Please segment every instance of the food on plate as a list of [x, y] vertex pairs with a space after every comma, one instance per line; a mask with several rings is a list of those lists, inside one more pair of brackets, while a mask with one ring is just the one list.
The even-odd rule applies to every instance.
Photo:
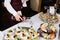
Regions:
[[58, 20], [58, 18], [56, 14], [49, 14], [47, 13], [43, 14], [45, 13], [40, 13], [39, 16], [39, 18], [45, 22], [52, 23], [56, 23]]
[[46, 24], [41, 25], [40, 29], [41, 27], [41, 31], [42, 30], [46, 32], [47, 32], [46, 27], [47, 25], [48, 27], [48, 23], [44, 23]]
[[14, 32], [11, 30], [7, 31], [10, 32]]
[[38, 35], [40, 35], [36, 32], [34, 32], [34, 36], [33, 34], [34, 38], [38, 38]]
[[14, 34], [13, 38], [14, 36], [14, 38], [17, 37], [17, 34]]
[[27, 37], [27, 40], [31, 40], [31, 38], [29, 37]]
[[56, 28], [53, 26], [51, 26], [50, 29], [52, 29], [55, 33], [56, 29], [55, 31]]
[[22, 31], [22, 27], [19, 27], [15, 29], [18, 31]]
[[56, 35], [53, 33], [52, 33], [48, 35], [48, 38], [52, 38], [51, 39], [55, 38]]
[[8, 33], [5, 37], [5, 39], [10, 39], [10, 35]]
[[44, 33], [42, 33], [42, 36], [45, 38], [47, 38], [48, 34]]
[[9, 35], [11, 35], [15, 32], [11, 29], [9, 29], [8, 32]]
[[[39, 36], [37, 32], [36, 32], [32, 26], [30, 28], [24, 27], [19, 27], [15, 28], [15, 30], [12, 29], [8, 30], [7, 34], [9, 34], [5, 36], [5, 40], [38, 40], [38, 36]], [[10, 35], [10, 33], [11, 33], [11, 34]]]
[[34, 28], [32, 26], [29, 28], [29, 32], [33, 32], [31, 33], [35, 32]]
[[[47, 39], [48, 37], [48, 39], [52, 39], [56, 37], [56, 27], [53, 25], [48, 23], [44, 23], [41, 25], [40, 26], [37, 32], [39, 33], [39, 37], [40, 36]], [[44, 26], [45, 25], [47, 26]]]

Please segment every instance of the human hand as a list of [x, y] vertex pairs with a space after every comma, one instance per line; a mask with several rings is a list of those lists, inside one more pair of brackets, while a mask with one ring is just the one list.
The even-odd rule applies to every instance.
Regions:
[[21, 21], [25, 21], [26, 17], [22, 15], [21, 11], [18, 11], [16, 15], [11, 17], [12, 20]]
[[20, 21], [25, 21], [26, 19], [26, 17], [22, 15], [21, 11], [18, 11], [18, 14], [21, 16], [22, 20]]
[[21, 16], [21, 15], [18, 14], [13, 17], [17, 20], [15, 21], [22, 21], [23, 20]]
[[20, 16], [18, 13], [17, 15], [13, 17], [12, 15], [12, 19], [14, 20], [19, 21], [25, 21], [26, 19], [26, 17], [24, 16]]

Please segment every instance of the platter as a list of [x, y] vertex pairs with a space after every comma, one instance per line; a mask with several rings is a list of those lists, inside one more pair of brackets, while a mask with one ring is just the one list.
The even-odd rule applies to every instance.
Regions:
[[12, 29], [8, 29], [4, 37], [4, 40], [39, 40], [38, 37], [39, 36], [37, 32], [36, 32], [32, 26], [30, 28], [28, 27], [19, 27]]
[[[41, 12], [36, 15], [32, 17], [31, 16], [32, 23], [33, 21], [33, 26], [36, 30], [36, 32], [39, 28], [41, 24], [45, 23], [47, 22], [42, 21], [39, 17], [39, 15], [43, 12]], [[60, 40], [58, 39], [59, 35], [59, 28], [60, 20], [59, 22], [60, 16], [56, 15], [58, 16], [58, 21], [57, 22], [52, 24], [56, 29], [56, 37], [52, 40]], [[41, 37], [40, 36], [40, 40], [47, 40], [45, 38]]]
[[[19, 23], [3, 31], [4, 34], [4, 38], [5, 38], [5, 37], [8, 34], [8, 30], [13, 29], [13, 30], [19, 30], [17, 29], [18, 27], [23, 27], [23, 29], [29, 29], [31, 27], [30, 22], [22, 22], [22, 23]], [[31, 19], [30, 19], [32, 21], [32, 26], [33, 26], [33, 28], [37, 32], [37, 30], [38, 30], [41, 24], [46, 23], [43, 21], [38, 17], [39, 14], [36, 15], [31, 17]], [[53, 40], [58, 40], [58, 34], [59, 34], [59, 24], [60, 22], [58, 21], [58, 23], [57, 24], [53, 24], [55, 28], [56, 27], [56, 35]], [[45, 40], [45, 38], [42, 37], [38, 37], [38, 40]], [[2, 39], [5, 40], [5, 39]], [[39, 33], [38, 34], [39, 35]], [[25, 27], [26, 27], [26, 28]], [[13, 31], [14, 32], [14, 31]], [[13, 33], [14, 34], [14, 33]], [[13, 38], [13, 37], [12, 37]], [[19, 37], [18, 37], [19, 38]], [[29, 38], [29, 37], [28, 37]], [[34, 39], [33, 40], [34, 40]]]
[[39, 14], [39, 18], [44, 22], [51, 23], [57, 23], [58, 21], [58, 16], [56, 14], [44, 13], [43, 12]]
[[54, 39], [56, 36], [56, 31], [57, 33], [56, 29], [57, 28], [52, 25], [47, 23], [42, 23], [44, 24], [41, 24], [38, 30], [38, 32], [40, 35], [39, 36], [44, 38], [47, 39]]

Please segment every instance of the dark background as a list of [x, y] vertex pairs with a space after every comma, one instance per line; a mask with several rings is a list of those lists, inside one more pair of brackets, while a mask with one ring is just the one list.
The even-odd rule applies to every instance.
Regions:
[[44, 10], [44, 6], [54, 6], [54, 5], [56, 2], [56, 0], [42, 0], [41, 9], [42, 12]]

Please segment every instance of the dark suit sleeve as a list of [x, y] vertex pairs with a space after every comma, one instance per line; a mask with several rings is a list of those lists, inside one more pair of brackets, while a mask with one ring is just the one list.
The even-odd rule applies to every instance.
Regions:
[[0, 0], [0, 3], [4, 2], [4, 0]]

